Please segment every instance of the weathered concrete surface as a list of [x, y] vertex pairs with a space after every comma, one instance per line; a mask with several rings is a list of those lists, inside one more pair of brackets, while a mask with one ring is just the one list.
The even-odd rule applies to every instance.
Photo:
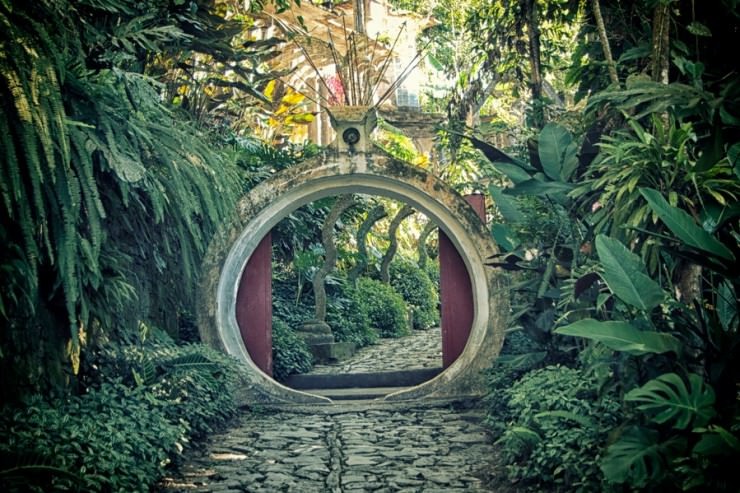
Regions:
[[245, 363], [250, 377], [244, 384], [243, 398], [248, 402], [331, 402], [325, 399], [299, 392], [278, 384], [258, 369], [244, 347], [235, 318], [235, 300], [238, 283], [247, 260], [261, 240], [280, 220], [302, 205], [324, 197], [348, 193], [362, 193], [386, 196], [407, 203], [434, 220], [451, 240], [460, 253], [470, 274], [473, 290], [474, 320], [468, 342], [460, 358], [439, 376], [417, 387], [391, 395], [386, 399], [445, 398], [483, 394], [484, 386], [481, 371], [492, 363], [501, 347], [506, 318], [509, 310], [502, 275], [483, 264], [496, 250], [489, 233], [469, 204], [443, 182], [425, 171], [380, 154], [348, 154], [326, 153], [296, 167], [288, 169], [259, 185], [240, 201], [233, 218], [225, 224], [212, 243], [204, 260], [198, 310], [198, 323], [202, 340], [233, 355]]
[[347, 406], [318, 409], [306, 414], [272, 410], [268, 413], [243, 416], [230, 431], [212, 436], [204, 450], [193, 453], [181, 468], [161, 483], [161, 492], [253, 492], [340, 493], [363, 492], [476, 492], [493, 491], [486, 488], [487, 479], [494, 471], [491, 466], [495, 450], [480, 422], [481, 414], [476, 411], [457, 411], [448, 407], [435, 409], [407, 408], [387, 406], [369, 409], [364, 405], [360, 407]]

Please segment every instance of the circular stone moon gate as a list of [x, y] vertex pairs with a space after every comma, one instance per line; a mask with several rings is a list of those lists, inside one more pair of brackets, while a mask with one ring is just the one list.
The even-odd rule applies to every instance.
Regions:
[[198, 327], [203, 341], [230, 354], [245, 363], [248, 375], [240, 399], [250, 402], [331, 403], [329, 399], [295, 390], [280, 384], [259, 369], [249, 355], [242, 338], [236, 317], [237, 291], [247, 262], [261, 241], [279, 221], [301, 206], [324, 197], [350, 193], [359, 193], [384, 196], [408, 203], [432, 219], [450, 239], [464, 261], [471, 281], [474, 315], [469, 337], [463, 352], [455, 362], [434, 378], [417, 386], [385, 396], [385, 400], [401, 400], [421, 398], [449, 398], [481, 395], [484, 389], [482, 371], [491, 364], [501, 348], [509, 303], [504, 290], [504, 279], [500, 273], [483, 263], [497, 252], [487, 229], [474, 210], [460, 195], [439, 179], [419, 168], [411, 166], [384, 155], [359, 153], [349, 154], [329, 151], [296, 167], [283, 171], [257, 186], [239, 201], [234, 217], [220, 229], [210, 246], [204, 261], [198, 308]]

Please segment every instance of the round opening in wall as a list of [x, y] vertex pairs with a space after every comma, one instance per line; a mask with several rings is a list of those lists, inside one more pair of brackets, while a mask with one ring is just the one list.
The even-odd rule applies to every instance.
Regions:
[[360, 140], [360, 131], [353, 127], [351, 127], [344, 130], [342, 134], [342, 138], [345, 143], [349, 145], [353, 145], [357, 144]]
[[486, 261], [497, 252], [488, 229], [465, 199], [441, 180], [421, 169], [379, 154], [346, 155], [326, 153], [295, 167], [286, 169], [249, 191], [238, 203], [233, 219], [223, 226], [209, 247], [202, 270], [198, 311], [198, 326], [202, 340], [232, 355], [243, 362], [247, 371], [241, 398], [245, 403], [256, 402], [331, 403], [329, 399], [286, 387], [261, 370], [249, 354], [242, 336], [242, 331], [250, 332], [249, 322], [241, 327], [237, 321], [237, 293], [248, 262], [266, 236], [284, 218], [306, 204], [326, 197], [354, 194], [380, 195], [403, 202], [432, 220], [448, 238], [459, 255], [470, 280], [473, 311], [472, 327], [466, 343], [458, 358], [434, 378], [416, 386], [385, 396], [386, 400], [455, 398], [481, 395], [485, 389], [483, 372], [495, 359], [502, 345], [509, 304], [504, 278], [500, 272], [486, 265]]

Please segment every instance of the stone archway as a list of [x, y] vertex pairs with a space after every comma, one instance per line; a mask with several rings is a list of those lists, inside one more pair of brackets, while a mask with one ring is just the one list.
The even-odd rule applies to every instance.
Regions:
[[410, 204], [435, 221], [449, 238], [464, 260], [472, 284], [474, 315], [470, 336], [463, 352], [455, 362], [436, 377], [418, 386], [386, 396], [386, 400], [400, 400], [425, 397], [434, 398], [480, 395], [485, 388], [481, 371], [490, 365], [500, 350], [509, 306], [501, 274], [483, 263], [497, 252], [489, 233], [469, 204], [451, 188], [429, 173], [383, 155], [326, 153], [299, 166], [285, 170], [256, 187], [240, 200], [232, 219], [222, 227], [211, 244], [204, 261], [198, 308], [198, 324], [202, 340], [234, 356], [245, 363], [248, 374], [244, 398], [250, 401], [282, 401], [298, 403], [329, 403], [328, 399], [283, 386], [261, 371], [251, 359], [244, 345], [236, 319], [236, 295], [242, 275], [248, 260], [263, 238], [278, 222], [300, 206], [324, 197], [348, 193], [362, 193], [387, 196]]

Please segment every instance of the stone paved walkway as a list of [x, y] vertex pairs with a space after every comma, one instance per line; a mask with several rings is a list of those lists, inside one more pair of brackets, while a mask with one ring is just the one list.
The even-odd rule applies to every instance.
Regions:
[[412, 331], [411, 335], [402, 338], [386, 339], [380, 339], [377, 344], [362, 348], [351, 358], [334, 365], [318, 365], [308, 374], [359, 373], [365, 373], [442, 367], [441, 331], [438, 327], [426, 330]]
[[459, 411], [448, 408], [421, 408], [359, 404], [321, 408], [305, 413], [278, 411], [244, 414], [229, 431], [211, 436], [204, 450], [193, 452], [177, 474], [165, 479], [160, 486], [162, 492], [208, 492], [217, 493], [250, 492], [350, 493], [357, 492], [486, 492], [485, 479], [490, 473], [494, 450], [480, 423], [481, 415], [475, 411]]

